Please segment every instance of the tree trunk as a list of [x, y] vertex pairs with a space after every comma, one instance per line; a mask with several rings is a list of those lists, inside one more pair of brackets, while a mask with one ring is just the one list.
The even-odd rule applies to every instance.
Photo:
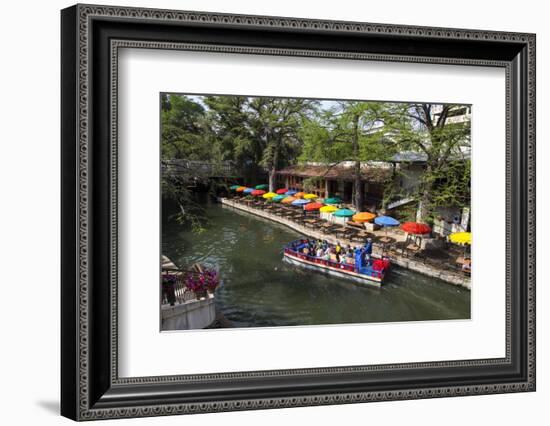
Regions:
[[359, 159], [359, 144], [358, 137], [359, 115], [356, 115], [354, 118], [353, 139], [352, 137], [353, 147], [353, 156], [355, 160], [354, 173], [353, 199], [353, 203], [355, 208], [358, 212], [362, 210], [363, 206], [363, 194], [361, 188], [361, 163]]
[[269, 169], [269, 191], [274, 193], [275, 189], [275, 182], [277, 169], [278, 157], [278, 149], [274, 147], [273, 160], [271, 166]]
[[269, 171], [269, 190], [270, 192], [274, 192], [275, 190], [275, 185], [276, 171], [276, 167], [272, 166], [270, 170]]
[[363, 197], [361, 175], [361, 165], [360, 161], [356, 161], [355, 166], [354, 188], [354, 192], [353, 203], [356, 211], [360, 212], [363, 207]]
[[[419, 210], [417, 216], [417, 222], [425, 223], [429, 217], [431, 208], [430, 209], [431, 199], [431, 195], [432, 185], [431, 181], [427, 182], [424, 182], [421, 193], [420, 198], [420, 203]], [[425, 173], [428, 176], [430, 176], [432, 168], [428, 163]]]

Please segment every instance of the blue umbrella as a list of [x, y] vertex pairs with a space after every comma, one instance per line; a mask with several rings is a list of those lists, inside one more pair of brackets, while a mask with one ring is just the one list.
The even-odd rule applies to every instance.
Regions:
[[310, 201], [311, 200], [301, 199], [297, 199], [291, 203], [291, 205], [298, 206], [302, 206], [309, 203]]
[[387, 239], [387, 231], [388, 227], [392, 227], [397, 226], [401, 223], [400, 222], [392, 217], [388, 216], [379, 216], [374, 219], [374, 221], [377, 225], [382, 226], [385, 230], [385, 236]]
[[378, 225], [384, 227], [399, 226], [400, 222], [392, 217], [388, 216], [379, 216], [374, 219], [374, 222]]
[[244, 190], [243, 193], [248, 194], [252, 193], [255, 189], [253, 188], [248, 188]]
[[291, 196], [297, 193], [299, 191], [294, 190], [290, 190], [286, 192], [285, 195], [290, 196]]

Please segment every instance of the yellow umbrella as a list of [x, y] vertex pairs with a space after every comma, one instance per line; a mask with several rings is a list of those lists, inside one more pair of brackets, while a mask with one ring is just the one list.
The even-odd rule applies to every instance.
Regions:
[[298, 192], [292, 196], [294, 196], [294, 197], [298, 198], [302, 198], [305, 194], [304, 192]]
[[327, 213], [333, 213], [338, 210], [338, 208], [334, 206], [330, 205], [328, 205], [320, 208], [320, 212]]
[[361, 212], [356, 214], [352, 217], [353, 221], [362, 223], [363, 222], [367, 222], [371, 220], [376, 217], [376, 215], [369, 212]]
[[262, 197], [266, 199], [270, 199], [276, 196], [277, 194], [273, 192], [269, 192], [267, 193], [262, 195]]
[[449, 238], [451, 242], [462, 245], [471, 245], [471, 233], [469, 232], [458, 232], [449, 235]]
[[308, 193], [303, 196], [304, 199], [316, 199], [317, 197], [317, 195], [316, 194]]
[[281, 202], [285, 204], [289, 204], [296, 200], [298, 198], [291, 196], [287, 196], [289, 197], [284, 198]]

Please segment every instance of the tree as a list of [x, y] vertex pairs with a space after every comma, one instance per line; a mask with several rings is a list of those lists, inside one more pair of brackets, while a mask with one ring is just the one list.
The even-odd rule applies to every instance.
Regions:
[[332, 168], [345, 161], [350, 161], [354, 162], [353, 171], [354, 180], [353, 191], [353, 203], [356, 210], [362, 210], [364, 202], [363, 197], [361, 167], [361, 163], [367, 161], [381, 161], [385, 159], [393, 152], [395, 145], [385, 137], [385, 130], [384, 125], [387, 115], [383, 103], [377, 102], [361, 102], [347, 101], [338, 103], [318, 116], [316, 120], [310, 120], [303, 130], [304, 146], [300, 160], [322, 162], [329, 165], [326, 174]]
[[[424, 153], [426, 157], [426, 166], [422, 178], [418, 196], [420, 206], [419, 211], [419, 221], [430, 221], [437, 206], [448, 205], [464, 206], [469, 204], [470, 166], [467, 156], [470, 146], [470, 122], [465, 113], [466, 106], [450, 104], [445, 105], [419, 104], [392, 104], [390, 112], [392, 119], [387, 123], [389, 131], [401, 150], [409, 150]], [[451, 117], [463, 117], [458, 120], [451, 120]]]
[[206, 113], [204, 108], [198, 103], [185, 96], [163, 94], [161, 98], [161, 155], [164, 160], [171, 159], [203, 160], [211, 155], [211, 148], [207, 142], [204, 132], [205, 118]]
[[269, 190], [274, 192], [276, 172], [279, 168], [297, 157], [301, 149], [302, 142], [299, 137], [299, 133], [308, 115], [314, 112], [316, 105], [315, 101], [304, 99], [275, 98], [260, 97], [251, 99], [249, 105], [250, 125], [258, 145], [262, 147], [262, 158], [260, 164], [267, 168], [269, 180]]
[[[166, 171], [170, 160], [190, 160], [211, 162], [218, 157], [219, 145], [210, 130], [206, 109], [199, 101], [187, 96], [163, 94], [161, 98], [161, 159]], [[177, 173], [169, 172], [162, 173], [161, 185], [163, 197], [173, 201], [179, 206], [179, 212], [175, 217], [180, 223], [189, 223], [194, 231], [201, 231], [205, 220], [203, 209], [195, 199], [192, 188], [198, 184], [205, 185], [209, 184], [208, 177], [201, 173], [200, 168], [179, 167]]]
[[242, 96], [208, 96], [204, 98], [204, 102], [208, 109], [207, 116], [208, 130], [212, 137], [212, 146], [218, 145], [221, 160], [230, 160], [234, 162], [241, 175], [248, 180], [255, 181], [259, 173], [257, 166], [262, 159], [263, 147], [254, 135], [251, 127], [249, 107], [249, 98]]

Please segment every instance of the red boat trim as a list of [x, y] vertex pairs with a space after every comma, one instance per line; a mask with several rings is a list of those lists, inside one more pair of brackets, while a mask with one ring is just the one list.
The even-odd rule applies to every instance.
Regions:
[[378, 272], [378, 276], [362, 274], [355, 272], [353, 266], [344, 264], [340, 264], [338, 268], [330, 265], [331, 261], [316, 258], [314, 261], [309, 259], [306, 255], [294, 252], [289, 249], [285, 249], [284, 256], [286, 256], [302, 263], [324, 269], [326, 269], [355, 277], [367, 281], [371, 281], [379, 283], [382, 283], [385, 274], [382, 272]]

